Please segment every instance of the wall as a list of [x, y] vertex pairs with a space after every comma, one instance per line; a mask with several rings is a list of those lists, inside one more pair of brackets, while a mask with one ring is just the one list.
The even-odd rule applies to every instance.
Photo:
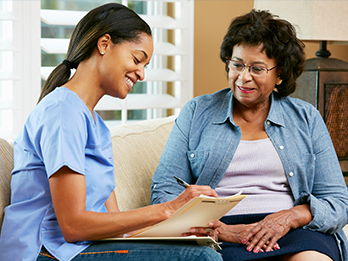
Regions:
[[[227, 76], [224, 69], [224, 64], [219, 57], [219, 47], [231, 21], [235, 17], [249, 12], [253, 8], [254, 0], [195, 0], [195, 14], [194, 21], [195, 25], [194, 40], [194, 96], [215, 92], [228, 86]], [[328, 50], [332, 53], [331, 58], [338, 58], [348, 62], [348, 45], [334, 45], [328, 44]], [[305, 49], [307, 58], [315, 58], [315, 52], [319, 49], [319, 43], [308, 42], [304, 42], [306, 46]]]

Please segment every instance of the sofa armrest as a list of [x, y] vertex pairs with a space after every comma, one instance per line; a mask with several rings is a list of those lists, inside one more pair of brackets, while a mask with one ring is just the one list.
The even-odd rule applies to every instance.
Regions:
[[10, 204], [11, 190], [10, 183], [11, 177], [11, 173], [13, 169], [13, 163], [14, 159], [13, 150], [13, 145], [9, 144], [6, 140], [0, 138], [0, 233], [1, 231], [1, 227], [3, 220], [4, 212], [4, 208], [8, 205]]

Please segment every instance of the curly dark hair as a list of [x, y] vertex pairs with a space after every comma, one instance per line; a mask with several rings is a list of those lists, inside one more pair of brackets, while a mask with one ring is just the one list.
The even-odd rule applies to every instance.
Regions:
[[[276, 60], [277, 67], [279, 71], [282, 82], [277, 88], [279, 95], [284, 97], [294, 92], [296, 88], [296, 79], [303, 73], [305, 66], [305, 61], [304, 44], [296, 36], [295, 28], [287, 21], [279, 18], [266, 11], [258, 10], [253, 9], [251, 12], [233, 19], [223, 40], [220, 50], [220, 58], [225, 63], [232, 55], [234, 45], [244, 44], [250, 46], [255, 46], [263, 44], [263, 49], [268, 57]], [[225, 71], [228, 72], [228, 67], [226, 63]]]

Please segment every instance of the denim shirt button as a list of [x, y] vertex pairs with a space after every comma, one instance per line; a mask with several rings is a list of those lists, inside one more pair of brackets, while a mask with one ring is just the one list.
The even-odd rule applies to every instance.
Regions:
[[268, 119], [266, 123], [268, 125], [270, 125], [271, 123]]
[[195, 156], [194, 153], [190, 154], [191, 159], [192, 158], [196, 157]]
[[282, 150], [284, 149], [284, 146], [281, 145], [280, 147], [279, 145], [279, 149]]
[[295, 174], [292, 172], [290, 172], [289, 175], [291, 177]]

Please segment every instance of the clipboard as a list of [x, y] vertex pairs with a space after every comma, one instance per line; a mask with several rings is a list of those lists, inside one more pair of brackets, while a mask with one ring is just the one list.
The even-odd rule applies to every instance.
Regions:
[[218, 245], [221, 244], [217, 242], [212, 238], [208, 236], [200, 237], [191, 236], [189, 237], [135, 237], [115, 238], [107, 238], [102, 240], [105, 241], [109, 241], [107, 240], [114, 241], [127, 241], [131, 242], [142, 241], [151, 241], [170, 242], [192, 242], [196, 243], [201, 246], [208, 246], [214, 249], [215, 250], [221, 250], [221, 247]]
[[125, 239], [154, 240], [190, 241], [195, 241], [201, 245], [207, 245], [215, 249], [221, 249], [218, 242], [209, 236], [205, 237], [182, 237], [182, 233], [189, 232], [191, 227], [207, 227], [208, 223], [219, 219], [246, 197], [247, 196], [240, 193], [229, 197], [217, 198], [209, 197], [202, 195], [192, 199], [180, 208], [168, 219], [139, 231], [136, 233], [125, 238]]

